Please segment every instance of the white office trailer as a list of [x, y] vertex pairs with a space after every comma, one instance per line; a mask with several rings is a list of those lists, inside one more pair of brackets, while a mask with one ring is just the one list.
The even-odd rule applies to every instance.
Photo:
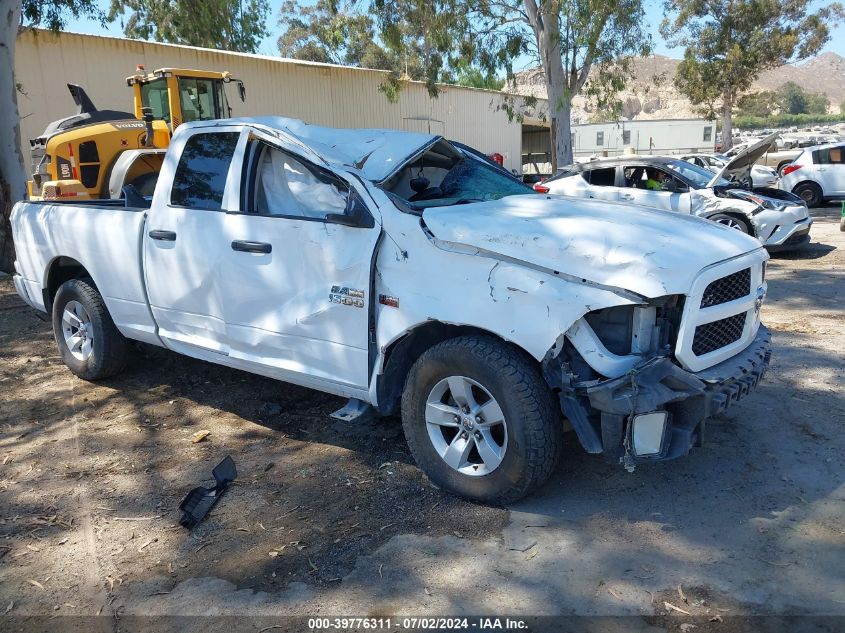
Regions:
[[[703, 119], [669, 119], [665, 120], [640, 120], [574, 125], [572, 129], [573, 152], [576, 161], [587, 160], [592, 157], [612, 157], [627, 153], [651, 155], [669, 155], [691, 153], [713, 153], [715, 145], [716, 121]], [[523, 172], [528, 173], [551, 173], [551, 160], [549, 136], [547, 127], [536, 124], [524, 126], [522, 138]]]
[[[141, 64], [149, 71], [164, 67], [227, 71], [246, 83], [246, 100], [242, 104], [233, 90], [229, 96], [234, 116], [280, 115], [319, 125], [350, 128], [373, 127], [432, 133], [469, 145], [487, 154], [501, 154], [505, 167], [517, 173], [549, 173], [551, 159], [546, 100], [540, 99], [527, 108], [523, 96], [450, 85], [441, 86], [439, 98], [430, 99], [423, 82], [405, 81], [397, 102], [392, 104], [378, 88], [386, 80], [387, 72], [255, 55], [110, 37], [25, 29], [17, 35], [16, 80], [20, 85], [18, 100], [21, 122], [21, 149], [25, 164], [29, 165], [29, 140], [42, 134], [47, 124], [76, 111], [66, 83], [81, 84], [99, 109], [132, 110], [132, 93], [124, 81]], [[648, 121], [617, 122], [574, 126], [573, 131], [576, 157], [614, 156], [630, 145], [639, 153], [676, 153], [714, 150], [715, 122], [700, 120]], [[521, 116], [508, 116], [509, 108]]]

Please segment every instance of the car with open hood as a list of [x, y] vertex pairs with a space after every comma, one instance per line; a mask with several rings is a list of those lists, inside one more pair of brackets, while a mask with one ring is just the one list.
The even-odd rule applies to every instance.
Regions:
[[772, 143], [773, 135], [747, 148], [733, 157], [715, 173], [684, 160], [680, 157], [632, 155], [569, 166], [535, 187], [538, 192], [632, 204], [704, 218], [755, 237], [770, 251], [797, 249], [809, 243], [812, 218], [804, 201], [792, 193], [769, 187], [752, 187], [752, 170], [757, 158]]
[[71, 371], [85, 380], [100, 380], [119, 372], [130, 359], [133, 339], [196, 358], [348, 398], [335, 417], [354, 425], [367, 414], [400, 415], [408, 448], [432, 483], [474, 500], [506, 504], [529, 493], [546, 480], [559, 460], [566, 422], [586, 451], [632, 470], [639, 464], [681, 457], [704, 442], [705, 422], [754, 390], [770, 362], [770, 335], [761, 322], [767, 253], [756, 240], [731, 228], [690, 216], [672, 216], [637, 205], [540, 195], [475, 152], [437, 136], [389, 130], [330, 129], [278, 117], [187, 123], [176, 129], [151, 200], [127, 187], [123, 200], [19, 202], [11, 217], [16, 250], [14, 285], [24, 301], [51, 319], [60, 357]]

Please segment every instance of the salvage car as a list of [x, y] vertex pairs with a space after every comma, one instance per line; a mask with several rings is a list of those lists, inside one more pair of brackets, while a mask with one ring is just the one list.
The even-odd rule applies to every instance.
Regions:
[[[726, 156], [718, 154], [690, 154], [681, 156], [682, 159], [686, 161], [704, 168], [713, 173], [719, 173], [731, 159]], [[778, 183], [778, 174], [773, 168], [755, 164], [751, 166], [751, 170], [749, 175], [752, 187], [777, 187]]]
[[780, 186], [784, 190], [800, 196], [810, 207], [820, 206], [825, 200], [836, 199], [845, 199], [845, 144], [839, 143], [806, 148], [793, 162], [784, 168]]
[[364, 414], [400, 415], [413, 458], [434, 484], [477, 501], [505, 503], [526, 495], [548, 478], [559, 458], [566, 416], [585, 450], [627, 467], [680, 457], [703, 442], [706, 421], [754, 390], [770, 360], [770, 334], [760, 321], [767, 254], [756, 240], [719, 224], [627, 205], [614, 204], [541, 195], [481, 159], [438, 136], [390, 130], [338, 130], [275, 117], [184, 124], [174, 133], [151, 201], [127, 188], [124, 201], [18, 202], [11, 216], [17, 256], [14, 281], [18, 293], [32, 307], [50, 316], [60, 356], [74, 375], [95, 381], [119, 373], [130, 357], [129, 339], [160, 346], [178, 353], [349, 398], [335, 416], [353, 423]]
[[[750, 173], [758, 154], [768, 146], [766, 139], [733, 158], [715, 174], [706, 169], [676, 157], [644, 156], [627, 156], [578, 164], [566, 168], [534, 188], [539, 192], [628, 203], [705, 218], [757, 238], [770, 251], [797, 249], [809, 243], [812, 219], [803, 200], [791, 193], [772, 188], [751, 186]], [[627, 213], [621, 207], [619, 213]]]

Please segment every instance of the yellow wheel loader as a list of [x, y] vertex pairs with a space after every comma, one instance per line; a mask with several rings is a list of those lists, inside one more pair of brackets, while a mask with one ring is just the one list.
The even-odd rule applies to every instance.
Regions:
[[133, 89], [134, 113], [98, 109], [79, 85], [67, 84], [78, 110], [76, 114], [50, 123], [42, 135], [31, 141], [32, 178], [28, 183], [28, 195], [30, 200], [120, 198], [124, 186], [131, 185], [143, 196], [151, 195], [172, 133], [182, 122], [227, 118], [232, 116], [224, 85], [230, 83], [237, 84], [241, 102], [246, 98], [243, 81], [231, 77], [229, 73], [167, 68], [145, 74], [143, 66], [139, 66], [135, 75], [126, 78], [128, 86]]

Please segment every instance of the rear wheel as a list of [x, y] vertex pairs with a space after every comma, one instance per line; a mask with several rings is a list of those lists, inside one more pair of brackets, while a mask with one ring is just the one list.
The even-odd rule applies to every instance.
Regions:
[[88, 380], [98, 380], [118, 373], [126, 364], [128, 356], [127, 340], [120, 334], [110, 316], [101, 296], [90, 279], [74, 279], [61, 284], [54, 300], [52, 316], [54, 335], [61, 357], [70, 370], [79, 377]]
[[553, 395], [534, 364], [520, 351], [489, 337], [466, 336], [445, 341], [431, 348], [419, 358], [410, 371], [402, 396], [403, 427], [409, 447], [417, 463], [435, 485], [476, 501], [502, 503], [515, 501], [535, 489], [548, 478], [558, 460], [562, 439], [562, 423]]
[[822, 191], [820, 187], [814, 183], [808, 182], [798, 184], [793, 190], [793, 193], [802, 198], [809, 208], [820, 206], [822, 202]]
[[735, 216], [727, 214], [716, 214], [709, 217], [710, 220], [729, 227], [747, 234], [751, 234], [748, 224], [743, 220]]

